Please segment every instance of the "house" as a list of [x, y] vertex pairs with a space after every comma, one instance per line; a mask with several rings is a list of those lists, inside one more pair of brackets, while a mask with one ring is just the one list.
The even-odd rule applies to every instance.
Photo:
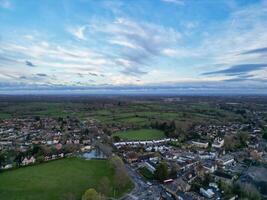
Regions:
[[180, 178], [176, 180], [177, 188], [177, 190], [184, 192], [186, 192], [190, 190], [191, 186], [185, 181], [181, 178]]
[[230, 155], [225, 155], [221, 157], [216, 160], [220, 166], [221, 165], [224, 169], [224, 167], [229, 165], [235, 162], [234, 157]]
[[197, 170], [193, 169], [190, 170], [183, 174], [183, 180], [187, 182], [188, 183], [189, 183], [193, 182], [196, 177], [197, 179]]
[[12, 164], [8, 164], [4, 166], [2, 166], [2, 169], [9, 169], [13, 167], [13, 165]]
[[206, 172], [210, 173], [214, 173], [217, 169], [217, 167], [216, 163], [209, 160], [207, 161], [206, 161], [202, 164], [203, 168], [207, 171]]
[[164, 187], [166, 190], [167, 191], [171, 193], [171, 194], [175, 194], [179, 191], [186, 192], [190, 190], [191, 186], [185, 181], [181, 178], [180, 178], [178, 179], [177, 179], [172, 182], [170, 182], [164, 185]]
[[211, 190], [213, 189], [209, 189], [205, 190], [204, 188], [200, 188], [200, 193], [205, 197], [210, 199], [211, 198], [216, 194]]
[[135, 152], [129, 152], [126, 156], [127, 162], [130, 163], [137, 162], [139, 158], [138, 154]]
[[216, 138], [212, 144], [212, 147], [215, 148], [219, 148], [223, 147], [224, 143], [224, 139], [220, 138]]
[[154, 171], [156, 170], [154, 166], [147, 162], [144, 162], [144, 166], [152, 173], [156, 172]]
[[203, 160], [208, 159], [212, 159], [216, 158], [216, 153], [211, 152], [209, 153], [201, 154], [200, 153], [199, 158]]
[[178, 191], [176, 194], [179, 200], [193, 200], [193, 197], [187, 193], [181, 192]]
[[82, 146], [81, 151], [88, 151], [92, 149], [93, 148], [89, 145], [83, 147]]
[[45, 161], [49, 161], [50, 159], [50, 157], [49, 156], [45, 156]]
[[23, 167], [24, 166], [35, 163], [36, 161], [36, 160], [33, 156], [29, 158], [25, 157], [22, 162]]
[[202, 148], [208, 148], [209, 144], [208, 142], [204, 142], [203, 140], [203, 142], [199, 141], [192, 141], [192, 144], [197, 147]]
[[213, 176], [216, 182], [222, 181], [228, 184], [232, 184], [233, 182], [236, 178], [236, 177], [230, 174], [220, 171], [215, 171], [213, 174]]

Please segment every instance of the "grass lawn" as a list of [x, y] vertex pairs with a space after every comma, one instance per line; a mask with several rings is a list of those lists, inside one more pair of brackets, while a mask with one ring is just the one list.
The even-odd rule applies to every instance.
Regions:
[[[90, 160], [90, 161], [79, 158], [68, 158], [64, 159], [18, 169], [0, 173], [0, 199], [3, 200], [55, 200], [72, 199], [71, 196], [78, 200], [80, 200], [83, 193], [89, 188], [97, 188], [98, 184], [102, 177], [109, 177], [112, 186], [113, 184], [114, 171], [108, 161], [104, 160]], [[128, 191], [132, 188], [132, 183], [127, 184], [129, 185], [119, 191], [117, 197]], [[112, 190], [109, 196], [113, 196]]]
[[142, 167], [138, 169], [139, 171], [146, 179], [151, 180], [155, 177], [154, 176], [146, 167]]
[[113, 135], [113, 136], [117, 136], [121, 138], [121, 139], [130, 140], [156, 140], [165, 138], [165, 134], [162, 131], [153, 129], [142, 129], [138, 130], [130, 130], [126, 131], [118, 132], [114, 134]]

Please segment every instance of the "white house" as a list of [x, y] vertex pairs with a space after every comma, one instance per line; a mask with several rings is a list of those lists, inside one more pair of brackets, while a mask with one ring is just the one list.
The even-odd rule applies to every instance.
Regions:
[[22, 162], [22, 164], [23, 166], [35, 163], [36, 161], [36, 160], [33, 156], [29, 158], [25, 157]]
[[152, 173], [154, 173], [156, 169], [154, 169], [156, 168], [147, 162], [144, 163], [144, 164], [147, 169]]
[[205, 190], [204, 188], [200, 188], [200, 192], [203, 196], [208, 198], [212, 198], [215, 194], [212, 190], [213, 189], [209, 189]]
[[235, 162], [234, 157], [230, 155], [225, 155], [217, 159], [217, 162], [221, 165], [225, 167], [226, 166], [231, 164]]
[[8, 164], [4, 166], [2, 166], [2, 169], [9, 169], [13, 167], [13, 165], [12, 164]]
[[220, 148], [223, 147], [224, 143], [224, 139], [218, 138], [216, 138], [212, 144], [212, 147], [216, 148]]
[[207, 142], [206, 142], [192, 141], [192, 144], [197, 147], [202, 148], [208, 148], [209, 143]]
[[204, 169], [205, 169], [210, 173], [214, 173], [217, 169], [217, 165], [213, 163], [209, 162], [205, 162], [207, 163], [203, 163], [203, 165], [202, 165]]

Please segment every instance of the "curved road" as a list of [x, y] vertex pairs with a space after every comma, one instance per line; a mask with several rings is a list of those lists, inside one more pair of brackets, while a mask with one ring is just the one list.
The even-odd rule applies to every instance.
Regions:
[[161, 190], [162, 190], [160, 186], [152, 184], [154, 185], [149, 186], [139, 174], [133, 169], [130, 166], [126, 165], [126, 170], [127, 168], [128, 173], [135, 185], [135, 187], [132, 191], [132, 192], [121, 198], [121, 200], [155, 200], [159, 199]]

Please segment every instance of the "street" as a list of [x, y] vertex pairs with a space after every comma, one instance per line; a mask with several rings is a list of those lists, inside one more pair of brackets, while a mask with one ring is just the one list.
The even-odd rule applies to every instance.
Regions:
[[127, 168], [128, 173], [135, 185], [135, 187], [131, 193], [130, 193], [121, 199], [124, 200], [154, 200], [159, 199], [161, 190], [162, 190], [160, 186], [158, 185], [152, 184], [150, 187], [147, 183], [144, 179], [144, 178], [139, 175], [135, 170], [130, 167], [131, 166], [126, 165], [126, 170]]

